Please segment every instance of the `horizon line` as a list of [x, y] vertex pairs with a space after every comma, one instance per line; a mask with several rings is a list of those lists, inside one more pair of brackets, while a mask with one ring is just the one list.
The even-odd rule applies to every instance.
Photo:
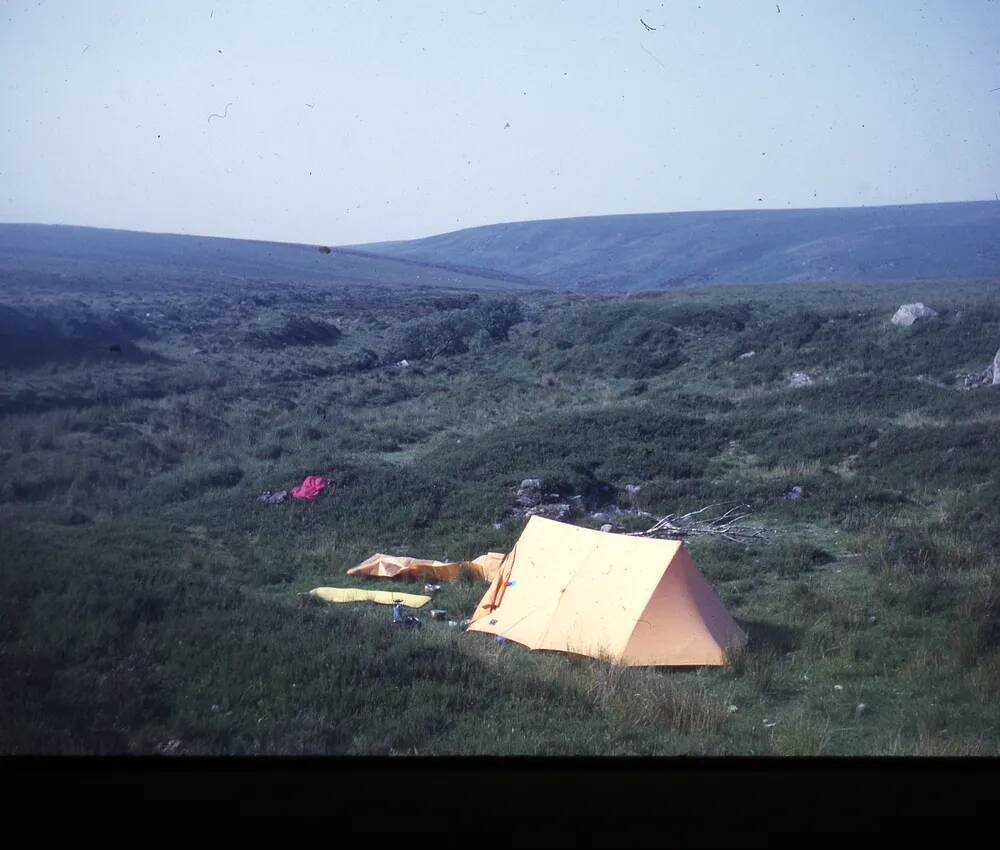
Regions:
[[875, 209], [932, 206], [962, 205], [983, 203], [992, 204], [1000, 203], [1000, 199], [984, 199], [956, 201], [925, 201], [910, 203], [863, 204], [855, 206], [784, 207], [774, 208], [738, 208], [703, 210], [684, 210], [599, 214], [593, 214], [547, 218], [496, 221], [404, 239], [385, 239], [366, 242], [342, 243], [299, 242], [283, 240], [169, 231], [133, 229], [124, 227], [80, 224], [60, 222], [0, 221], [0, 226], [58, 227], [98, 230], [156, 236], [164, 236], [232, 241], [307, 248], [327, 247], [342, 250], [382, 244], [394, 244], [417, 241], [471, 230], [509, 225], [562, 221], [572, 221], [605, 218], [682, 215], [708, 215], [724, 213], [790, 213], [794, 212]]

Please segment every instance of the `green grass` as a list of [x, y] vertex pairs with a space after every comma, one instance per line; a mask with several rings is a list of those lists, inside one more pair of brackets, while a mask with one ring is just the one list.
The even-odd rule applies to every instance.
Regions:
[[[1000, 693], [1000, 484], [996, 467], [1000, 391], [958, 389], [955, 373], [985, 368], [1000, 342], [995, 284], [858, 288], [732, 287], [610, 298], [540, 294], [519, 296], [520, 321], [501, 332], [491, 322], [518, 315], [504, 302], [466, 293], [405, 291], [396, 300], [365, 290], [248, 286], [163, 292], [104, 289], [44, 298], [11, 293], [9, 307], [64, 328], [73, 299], [135, 331], [136, 357], [67, 357], [6, 367], [0, 391], [0, 751], [9, 753], [688, 754], [850, 755], [997, 754], [1000, 738], [993, 708]], [[325, 605], [300, 595], [318, 585], [385, 587], [378, 579], [348, 579], [345, 570], [377, 550], [454, 560], [510, 548], [523, 525], [502, 522], [520, 479], [545, 476], [555, 488], [660, 513], [738, 499], [777, 534], [768, 545], [694, 541], [693, 557], [752, 640], [720, 670], [638, 670], [579, 656], [537, 652], [428, 620], [419, 632], [396, 632], [384, 605]], [[419, 345], [409, 367], [391, 367], [403, 332], [418, 326], [473, 333], [432, 358]], [[329, 475], [333, 486], [314, 503], [257, 504], [262, 489], [288, 489], [308, 474]], [[442, 588], [433, 601], [457, 620], [470, 614], [486, 587], [464, 580]], [[899, 303], [921, 299], [942, 312], [940, 321], [903, 330], [887, 323]], [[788, 375], [802, 368], [815, 376], [814, 387], [789, 389]]]

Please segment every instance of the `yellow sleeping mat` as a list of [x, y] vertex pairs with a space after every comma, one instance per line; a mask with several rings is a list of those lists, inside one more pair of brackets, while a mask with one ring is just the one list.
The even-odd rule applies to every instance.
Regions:
[[398, 601], [408, 608], [420, 608], [431, 600], [430, 596], [403, 593], [381, 590], [368, 590], [353, 588], [320, 587], [309, 591], [309, 595], [334, 603], [364, 602], [368, 601], [382, 604], [391, 605]]

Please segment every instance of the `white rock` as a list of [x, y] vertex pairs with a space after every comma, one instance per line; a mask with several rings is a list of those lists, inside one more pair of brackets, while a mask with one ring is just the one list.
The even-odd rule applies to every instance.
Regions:
[[919, 319], [924, 318], [933, 318], [938, 316], [937, 311], [927, 307], [921, 302], [917, 302], [912, 304], [906, 304], [902, 305], [893, 316], [891, 320], [893, 324], [901, 326], [910, 326]]
[[1000, 385], [1000, 350], [999, 348], [992, 362], [992, 385]]
[[755, 351], [751, 350], [743, 353], [738, 356], [737, 359], [742, 360], [751, 358], [755, 356]]
[[834, 689], [838, 691], [842, 691], [843, 690], [843, 686], [838, 684], [834, 684]]
[[796, 371], [791, 376], [789, 382], [789, 387], [795, 388], [813, 385], [814, 382], [811, 376], [804, 372], [800, 371]]
[[728, 712], [732, 714], [738, 712], [739, 710], [738, 706], [734, 705], [729, 705], [728, 708]]

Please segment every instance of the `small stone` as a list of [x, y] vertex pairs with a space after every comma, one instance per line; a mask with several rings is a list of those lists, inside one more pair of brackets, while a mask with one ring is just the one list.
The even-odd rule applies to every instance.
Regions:
[[866, 712], [867, 708], [866, 704], [860, 702], [856, 709], [856, 713], [859, 717]]
[[813, 384], [814, 382], [812, 377], [806, 373], [801, 371], [796, 371], [791, 375], [788, 386], [794, 388], [809, 386]]
[[834, 684], [834, 689], [838, 691], [842, 691], [843, 690], [843, 686], [839, 684]]
[[874, 624], [877, 622], [877, 618], [875, 615], [871, 615], [868, 619], [869, 624]]
[[730, 714], [737, 713], [739, 710], [738, 706], [734, 705], [729, 705], [728, 707], [728, 711]]
[[925, 306], [922, 302], [918, 302], [911, 304], [906, 304], [902, 305], [893, 316], [891, 320], [894, 325], [910, 326], [919, 319], [937, 317], [938, 313], [934, 310]]
[[641, 488], [640, 485], [630, 484], [626, 484], [625, 489], [627, 492], [632, 494], [640, 492]]
[[600, 531], [607, 533], [612, 532], [615, 526], [609, 523], [606, 523], [600, 527]]
[[763, 721], [763, 725], [767, 728], [772, 728], [776, 725], [776, 721], [772, 721], [765, 718]]
[[213, 704], [211, 707], [211, 711], [214, 713], [219, 713], [217, 712], [221, 711], [221, 706], [217, 704]]
[[755, 356], [755, 351], [751, 350], [743, 353], [738, 356], [737, 359], [742, 360], [751, 358]]

